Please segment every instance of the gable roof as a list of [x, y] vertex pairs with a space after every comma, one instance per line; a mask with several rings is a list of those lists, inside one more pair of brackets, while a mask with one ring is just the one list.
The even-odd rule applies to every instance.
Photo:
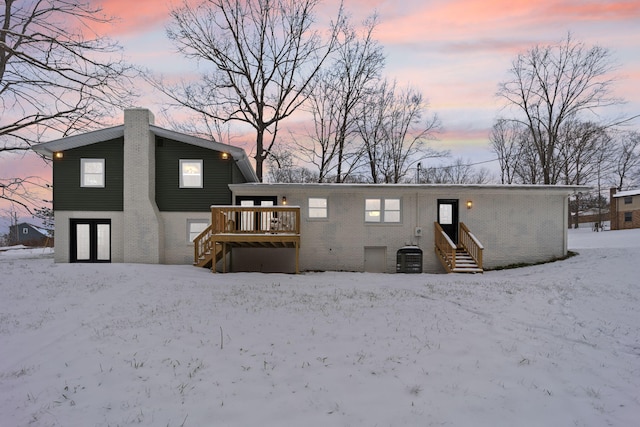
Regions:
[[38, 233], [42, 235], [43, 237], [47, 237], [49, 234], [49, 230], [46, 229], [42, 227], [31, 224], [27, 222], [23, 222], [10, 226], [10, 229], [19, 229], [25, 227], [29, 227], [34, 230]]
[[[149, 125], [150, 132], [157, 136], [200, 147], [220, 152], [226, 152], [231, 155], [247, 182], [258, 182], [257, 176], [244, 149], [230, 145], [221, 143], [166, 129], [153, 125]], [[55, 152], [63, 151], [124, 137], [124, 125], [120, 125], [103, 129], [70, 136], [38, 144], [31, 148], [39, 154], [51, 158]]]

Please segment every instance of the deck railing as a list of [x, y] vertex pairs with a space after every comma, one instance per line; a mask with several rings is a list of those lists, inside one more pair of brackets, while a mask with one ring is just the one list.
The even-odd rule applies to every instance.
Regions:
[[198, 264], [202, 260], [209, 254], [215, 255], [216, 254], [212, 251], [216, 248], [212, 248], [213, 242], [211, 238], [213, 234], [211, 225], [209, 226], [199, 234], [193, 241], [194, 245], [194, 264]]
[[212, 206], [211, 211], [212, 215], [211, 222], [212, 234], [300, 234], [300, 207], [280, 206], [259, 207], [253, 206]]
[[435, 221], [434, 225], [435, 249], [448, 273], [456, 269], [456, 253], [458, 246], [464, 249], [473, 258], [478, 268], [483, 269], [483, 246], [480, 242], [470, 231], [464, 223], [459, 223], [459, 241], [457, 245], [453, 242], [439, 224]]
[[484, 247], [476, 237], [472, 234], [468, 228], [464, 223], [460, 223], [460, 236], [459, 241], [460, 245], [464, 247], [469, 254], [475, 261], [479, 268], [483, 269], [483, 251]]
[[456, 257], [456, 246], [443, 229], [438, 222], [434, 222], [434, 228], [435, 248], [441, 260], [444, 260], [443, 264], [448, 273], [455, 269]]
[[300, 233], [300, 208], [291, 206], [270, 206], [266, 207], [244, 206], [211, 206], [211, 224], [194, 239], [194, 264], [204, 263], [208, 259], [213, 259], [214, 266], [216, 257], [221, 254], [222, 249], [219, 243], [216, 248], [213, 246], [221, 241], [230, 242], [275, 240], [284, 241], [294, 241]]

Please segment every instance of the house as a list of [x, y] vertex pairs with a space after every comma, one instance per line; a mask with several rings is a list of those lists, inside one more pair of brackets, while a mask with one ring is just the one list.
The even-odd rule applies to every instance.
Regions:
[[124, 111], [124, 125], [117, 126], [42, 143], [34, 147], [34, 151], [53, 159], [53, 205], [56, 234], [54, 257], [56, 262], [113, 262], [191, 264], [193, 260], [193, 238], [208, 226], [210, 219], [210, 205], [215, 204], [230, 204], [232, 200], [228, 184], [258, 181], [256, 175], [243, 149], [194, 137], [155, 126], [153, 113], [146, 109], [129, 109]]
[[620, 192], [615, 188], [610, 188], [610, 226], [611, 230], [618, 230], [636, 228], [640, 228], [640, 189], [629, 190]]
[[[402, 252], [414, 250], [421, 252], [422, 272], [463, 271], [474, 272], [513, 264], [542, 262], [567, 256], [568, 214], [568, 196], [584, 187], [561, 186], [509, 185], [371, 184], [271, 184], [245, 183], [229, 185], [235, 201], [249, 200], [249, 205], [278, 205], [280, 209], [299, 209], [297, 217], [291, 216], [292, 230], [299, 234], [299, 246], [273, 248], [265, 245], [232, 244], [228, 269], [235, 271], [295, 271], [334, 270], [380, 272], [397, 272]], [[250, 215], [265, 215], [270, 218], [281, 216], [276, 207], [262, 209]], [[230, 208], [213, 206], [213, 227], [220, 211], [229, 217]], [[229, 240], [233, 237], [224, 236], [221, 240]], [[468, 253], [460, 254], [462, 248]]]
[[477, 272], [510, 264], [542, 262], [567, 255], [568, 195], [585, 188], [576, 186], [372, 184], [260, 184], [244, 150], [157, 127], [153, 123], [153, 115], [146, 109], [125, 110], [123, 125], [38, 144], [34, 150], [53, 159], [54, 209], [56, 228], [55, 262], [122, 262], [192, 264], [218, 271], [292, 272], [322, 270], [389, 272]]
[[25, 222], [24, 222], [9, 226], [9, 241], [11, 245], [18, 245], [42, 247], [47, 246], [52, 246], [53, 240], [49, 235], [48, 231], [44, 229]]

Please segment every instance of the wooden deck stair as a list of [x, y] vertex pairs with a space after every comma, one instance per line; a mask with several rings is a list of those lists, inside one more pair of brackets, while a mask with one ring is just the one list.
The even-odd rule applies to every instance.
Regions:
[[[198, 254], [198, 259], [194, 262], [194, 266], [206, 268], [211, 268], [215, 258], [215, 264], [223, 258], [223, 250], [221, 245], [216, 245], [215, 255], [212, 250], [207, 250], [206, 252]], [[229, 246], [226, 251], [229, 252], [231, 248]]]
[[463, 248], [457, 248], [455, 254], [455, 266], [451, 272], [456, 273], [482, 273], [483, 269], [479, 267], [477, 263], [469, 253]]
[[454, 244], [437, 222], [435, 224], [435, 250], [439, 260], [448, 273], [483, 273], [483, 246], [464, 224], [460, 223], [460, 240], [458, 245]]

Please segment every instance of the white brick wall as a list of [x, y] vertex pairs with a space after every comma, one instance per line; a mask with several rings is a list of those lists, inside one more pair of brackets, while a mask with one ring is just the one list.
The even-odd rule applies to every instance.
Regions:
[[58, 263], [68, 263], [70, 260], [70, 219], [111, 219], [111, 262], [124, 262], [124, 241], [123, 237], [124, 223], [124, 216], [123, 212], [106, 211], [55, 211], [55, 236], [54, 261]]
[[149, 124], [153, 123], [154, 117], [148, 109], [129, 109], [125, 111], [124, 150], [124, 262], [139, 263], [162, 263], [164, 259], [163, 252], [164, 242], [162, 226], [155, 200], [155, 139], [149, 129]]
[[[264, 185], [231, 185], [234, 195], [255, 195], [286, 196], [290, 206], [301, 206], [301, 233], [300, 270], [337, 270], [364, 271], [364, 247], [386, 247], [386, 272], [395, 272], [397, 250], [408, 244], [417, 244], [423, 249], [423, 272], [444, 272], [434, 252], [434, 223], [437, 219], [437, 199], [459, 199], [459, 221], [465, 223], [485, 247], [484, 254], [485, 267], [496, 267], [516, 263], [532, 263], [566, 255], [566, 191], [561, 189], [451, 186], [372, 186], [322, 185], [307, 186], [282, 184]], [[402, 220], [400, 224], [366, 224], [364, 220], [365, 198], [400, 198], [402, 202]], [[308, 219], [307, 197], [328, 197], [329, 218], [325, 220]], [[415, 227], [422, 227], [422, 237], [414, 237]], [[467, 209], [465, 205], [467, 200], [473, 201], [473, 209]]]
[[194, 259], [194, 248], [193, 244], [188, 242], [187, 221], [196, 219], [211, 222], [211, 212], [163, 212], [160, 214], [163, 225], [165, 248], [164, 259], [164, 263], [169, 264], [192, 264]]

